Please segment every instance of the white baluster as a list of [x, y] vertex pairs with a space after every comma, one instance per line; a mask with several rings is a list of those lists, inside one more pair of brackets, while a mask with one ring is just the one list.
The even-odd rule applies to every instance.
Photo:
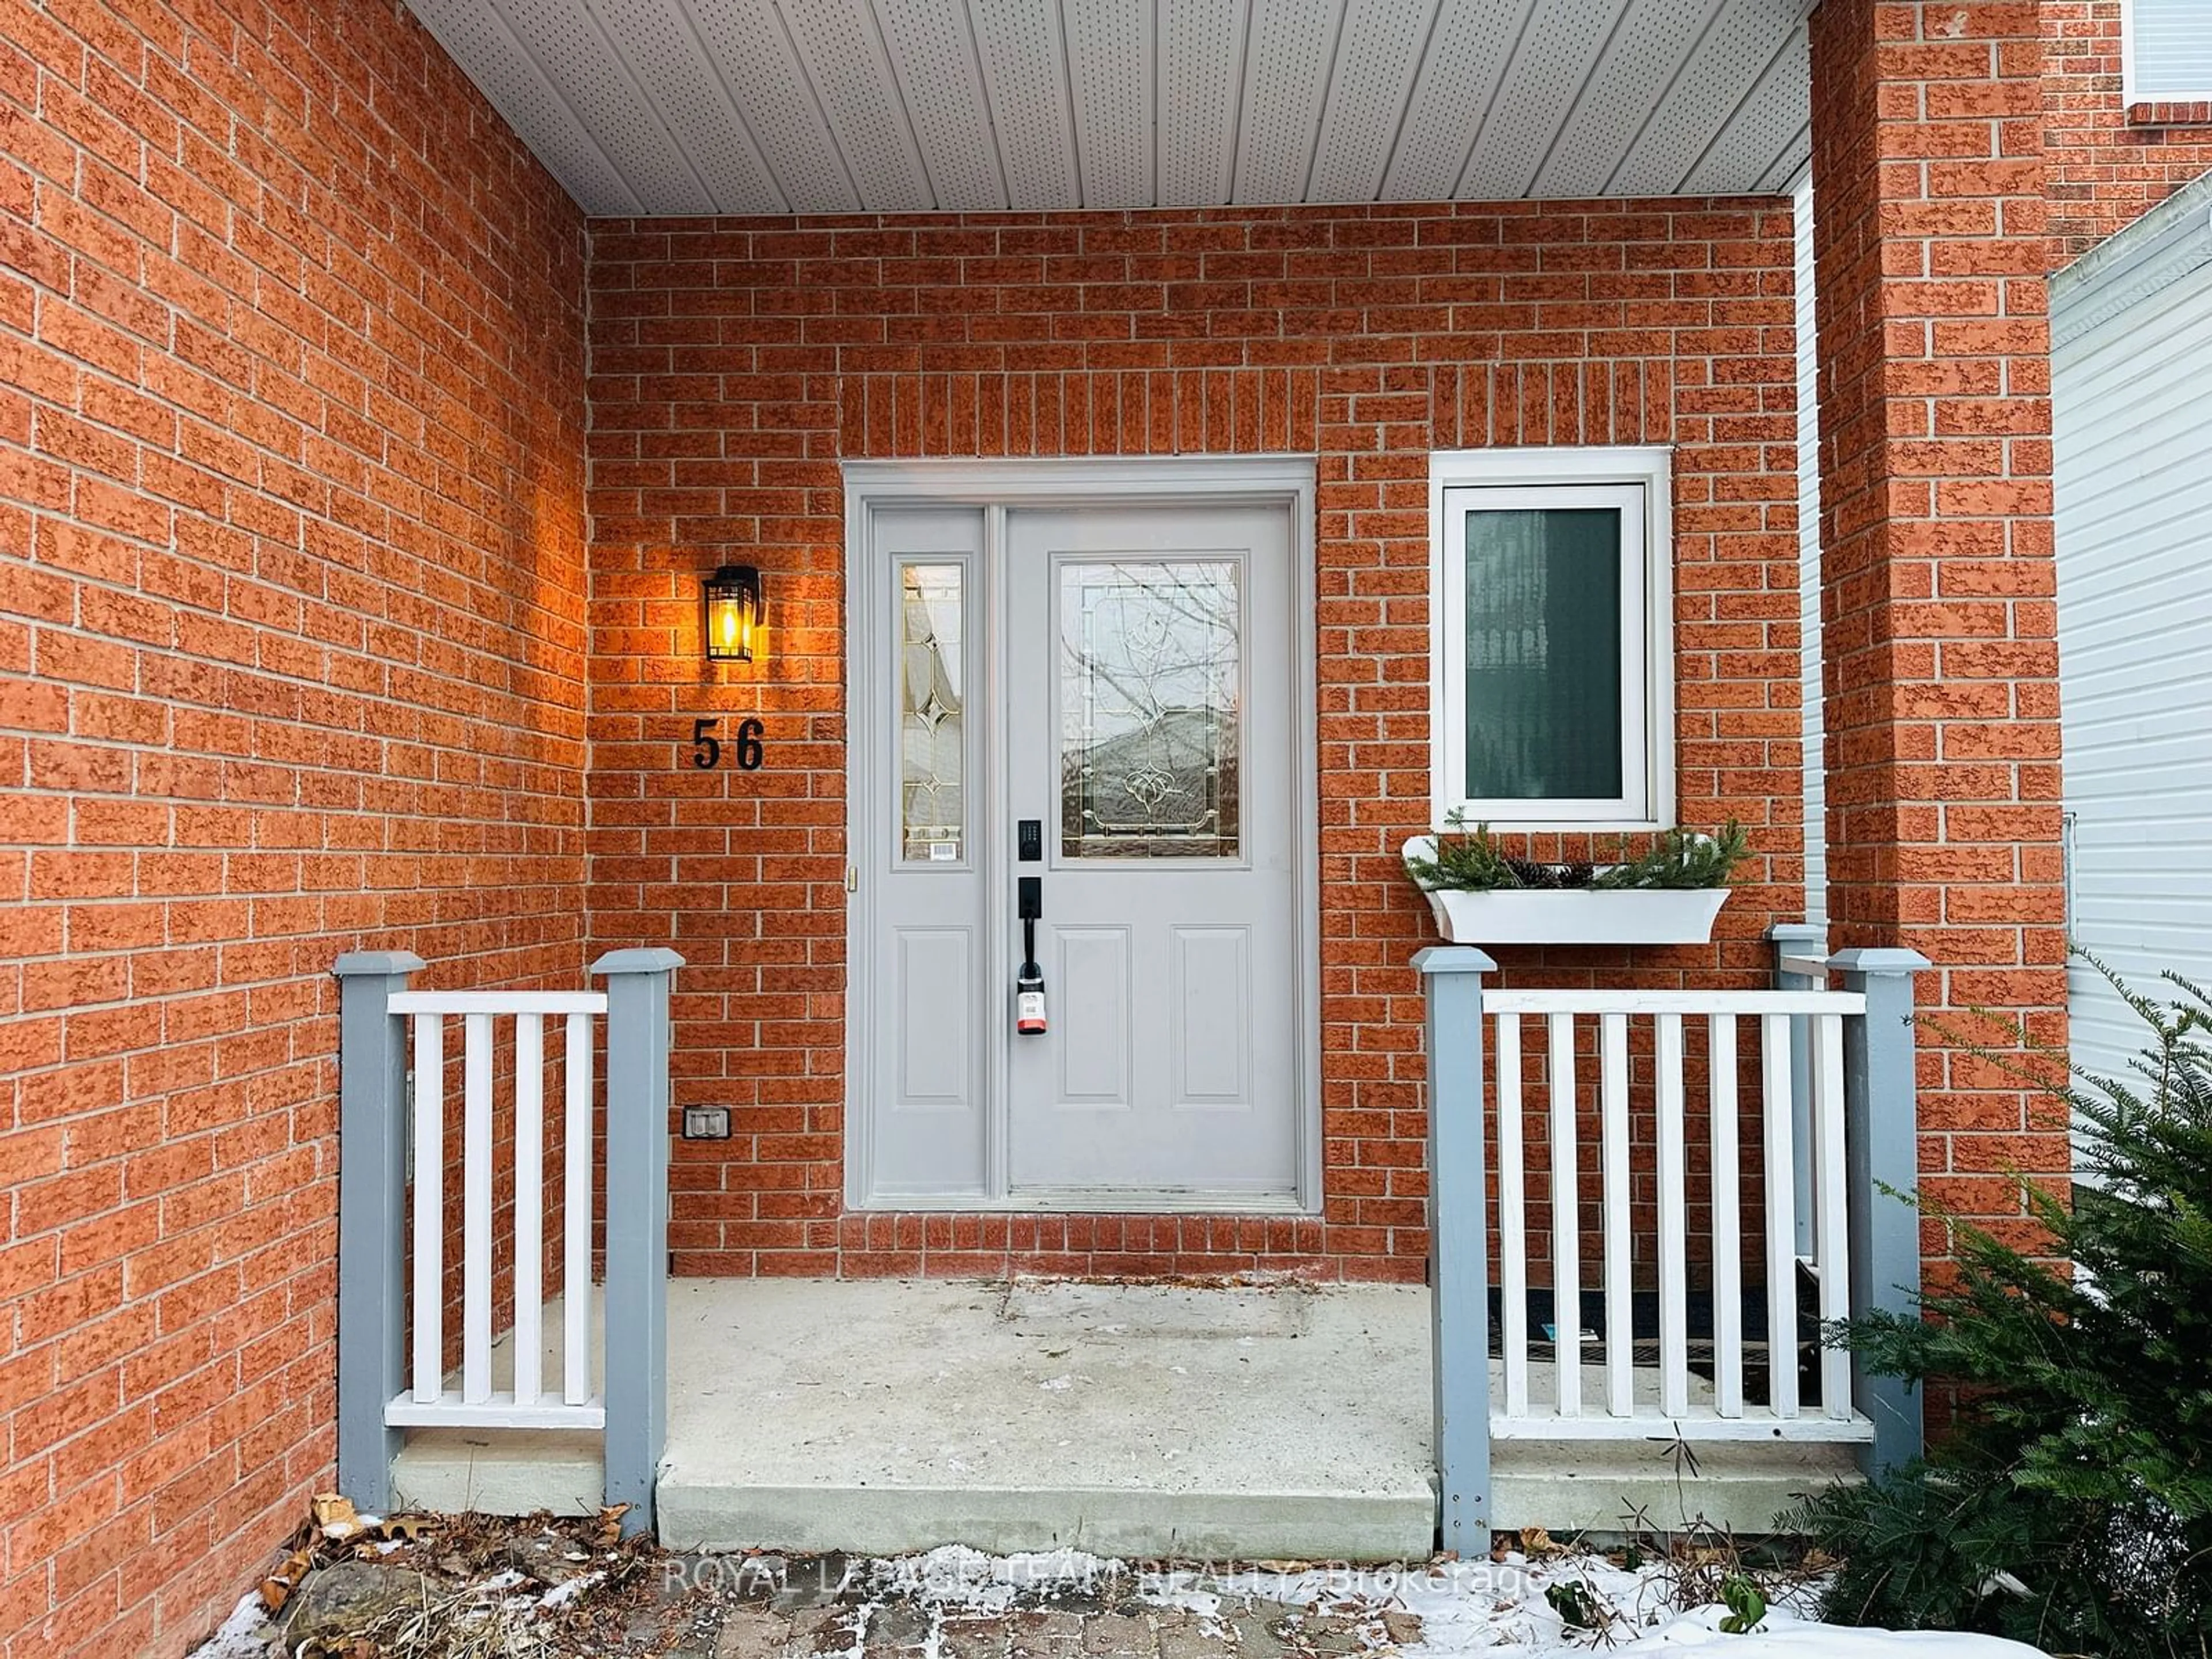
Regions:
[[515, 1031], [515, 1103], [514, 1395], [518, 1405], [536, 1405], [541, 1394], [544, 1224], [543, 1015], [526, 1013], [517, 1016]]
[[592, 1036], [591, 1015], [577, 1012], [568, 1016], [565, 1075], [565, 1184], [563, 1210], [563, 1402], [581, 1406], [591, 1398], [590, 1330], [592, 1225]]
[[1628, 1015], [1609, 1012], [1601, 1017], [1602, 1243], [1606, 1321], [1607, 1412], [1615, 1418], [1633, 1415], [1633, 1384], [1632, 1242], [1629, 1099]]
[[413, 1184], [412, 1397], [418, 1404], [434, 1405], [442, 1395], [443, 1240], [443, 1103], [444, 1060], [441, 1018], [434, 1013], [414, 1016]]
[[1524, 1188], [1521, 1018], [1509, 1013], [1497, 1018], [1497, 1123], [1499, 1197], [1498, 1219], [1501, 1257], [1502, 1344], [1507, 1417], [1525, 1418], [1528, 1407], [1526, 1251], [1527, 1212]]
[[1581, 1312], [1579, 1276], [1580, 1254], [1573, 1015], [1556, 1012], [1548, 1017], [1552, 1176], [1553, 1317], [1555, 1339], [1555, 1409], [1561, 1417], [1577, 1417], [1581, 1411], [1580, 1358]]
[[1794, 1197], [1796, 1176], [1791, 1126], [1790, 1022], [1787, 1015], [1770, 1014], [1762, 1017], [1762, 1118], [1764, 1127], [1769, 1382], [1771, 1409], [1778, 1418], [1798, 1416], [1797, 1351]]
[[1661, 1410], [1668, 1418], [1680, 1419], [1689, 1409], [1687, 1310], [1687, 1231], [1686, 1184], [1684, 1051], [1682, 1017], [1669, 1013], [1658, 1016], [1656, 1022], [1657, 1206]]
[[1741, 1266], [1740, 1169], [1738, 1142], [1739, 1087], [1735, 1018], [1728, 1015], [1709, 1017], [1710, 1118], [1716, 1401], [1718, 1416], [1740, 1419], [1743, 1413], [1743, 1374]]
[[463, 1347], [463, 1398], [465, 1404], [486, 1403], [491, 1395], [490, 1355], [491, 1351], [493, 1042], [492, 1016], [487, 1012], [465, 1015]]
[[[1824, 1325], [1846, 1318], [1850, 1310], [1848, 1237], [1841, 1016], [1824, 1013], [1812, 1018], [1812, 1115], [1816, 1152], [1815, 1260], [1818, 1274], [1818, 1312]], [[1848, 1419], [1852, 1413], [1850, 1352], [1824, 1343], [1820, 1358], [1824, 1415], [1833, 1419]]]

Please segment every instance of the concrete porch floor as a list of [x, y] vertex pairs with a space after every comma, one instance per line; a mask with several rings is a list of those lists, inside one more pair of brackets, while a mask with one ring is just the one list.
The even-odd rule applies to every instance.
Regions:
[[[1072, 1547], [1109, 1556], [1389, 1560], [1426, 1558], [1435, 1543], [1428, 1292], [1416, 1286], [1214, 1288], [1033, 1282], [678, 1279], [669, 1285], [669, 1437], [658, 1497], [659, 1534], [672, 1548], [833, 1550], [888, 1555], [956, 1542], [997, 1552]], [[1753, 1444], [1701, 1449], [1692, 1476], [1653, 1443], [1498, 1444], [1492, 1510], [1498, 1525], [1615, 1530], [1638, 1505], [1662, 1527], [1694, 1516], [1758, 1532], [1800, 1491], [1850, 1470], [1847, 1449]], [[598, 1435], [438, 1429], [416, 1431], [394, 1466], [395, 1499], [410, 1508], [587, 1513], [601, 1501]]]

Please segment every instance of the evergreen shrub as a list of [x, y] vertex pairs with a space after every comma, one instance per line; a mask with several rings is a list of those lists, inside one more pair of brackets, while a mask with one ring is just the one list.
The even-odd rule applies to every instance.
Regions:
[[2122, 990], [2150, 1036], [2124, 1079], [2077, 1074], [2057, 1092], [2075, 1121], [2077, 1177], [2070, 1205], [2022, 1182], [2030, 1213], [2051, 1236], [2049, 1251], [2033, 1253], [1955, 1220], [1956, 1281], [1923, 1296], [1925, 1318], [1875, 1315], [1831, 1332], [1882, 1375], [1960, 1385], [1964, 1405], [1958, 1428], [1920, 1461], [1863, 1486], [1836, 1487], [1809, 1501], [1796, 1522], [1842, 1564], [1823, 1610], [1837, 1622], [1983, 1632], [2027, 1642], [2057, 1654], [2145, 1656], [2212, 1654], [2212, 1005], [2201, 988], [2167, 975], [2178, 995], [2162, 1002]]

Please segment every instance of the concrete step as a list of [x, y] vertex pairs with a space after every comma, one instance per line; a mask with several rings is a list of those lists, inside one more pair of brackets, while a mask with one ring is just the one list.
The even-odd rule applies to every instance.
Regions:
[[[1419, 1286], [1215, 1288], [1088, 1284], [700, 1279], [670, 1285], [670, 1431], [657, 1501], [661, 1536], [672, 1547], [909, 1552], [954, 1542], [1000, 1553], [1072, 1547], [1112, 1556], [1382, 1560], [1423, 1559], [1433, 1547], [1437, 1509], [1430, 1445], [1429, 1295]], [[1498, 1526], [1618, 1532], [1626, 1524], [1674, 1528], [1692, 1518], [1759, 1533], [1809, 1487], [1853, 1474], [1849, 1448], [1757, 1443], [1699, 1449], [1694, 1471], [1661, 1443], [1506, 1441], [1496, 1446], [1492, 1514]], [[416, 1432], [394, 1467], [397, 1495], [412, 1507], [587, 1513], [600, 1501], [601, 1467], [597, 1435], [444, 1431]], [[504, 1343], [493, 1357], [495, 1382], [508, 1372]]]
[[603, 1501], [604, 1477], [601, 1437], [596, 1431], [435, 1430], [412, 1430], [392, 1470], [395, 1510], [519, 1516], [544, 1511], [568, 1516], [596, 1514]]
[[1696, 1522], [1746, 1535], [1769, 1533], [1804, 1494], [1834, 1482], [1860, 1480], [1853, 1446], [1799, 1442], [1753, 1441], [1702, 1444], [1686, 1459], [1669, 1443], [1645, 1441], [1501, 1441], [1492, 1445], [1492, 1523], [1502, 1529], [1542, 1526], [1555, 1535], [1683, 1530]]
[[[1431, 1547], [1436, 1504], [1428, 1467], [1426, 1293], [1401, 1288], [1215, 1290], [1063, 1284], [863, 1283], [737, 1285], [702, 1283], [672, 1306], [672, 1369], [683, 1377], [659, 1499], [663, 1538], [678, 1547], [759, 1545], [892, 1553], [956, 1542], [996, 1551], [1072, 1547], [1111, 1555], [1224, 1555], [1391, 1559], [1425, 1556]], [[674, 1342], [684, 1342], [725, 1356], [720, 1365], [675, 1365]]]

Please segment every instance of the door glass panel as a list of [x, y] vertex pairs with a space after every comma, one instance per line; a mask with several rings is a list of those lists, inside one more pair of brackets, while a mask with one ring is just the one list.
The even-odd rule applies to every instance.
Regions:
[[1070, 858], [1233, 858], [1239, 854], [1238, 748], [1242, 678], [1239, 571], [1234, 561], [1072, 562], [1062, 567], [1060, 594], [1062, 854]]
[[901, 847], [906, 862], [960, 862], [964, 846], [966, 732], [963, 715], [963, 567], [957, 563], [907, 563], [900, 565], [900, 739], [902, 752]]
[[1622, 794], [1621, 515], [1615, 508], [1470, 511], [1466, 516], [1466, 796], [1471, 799], [1607, 799]]

